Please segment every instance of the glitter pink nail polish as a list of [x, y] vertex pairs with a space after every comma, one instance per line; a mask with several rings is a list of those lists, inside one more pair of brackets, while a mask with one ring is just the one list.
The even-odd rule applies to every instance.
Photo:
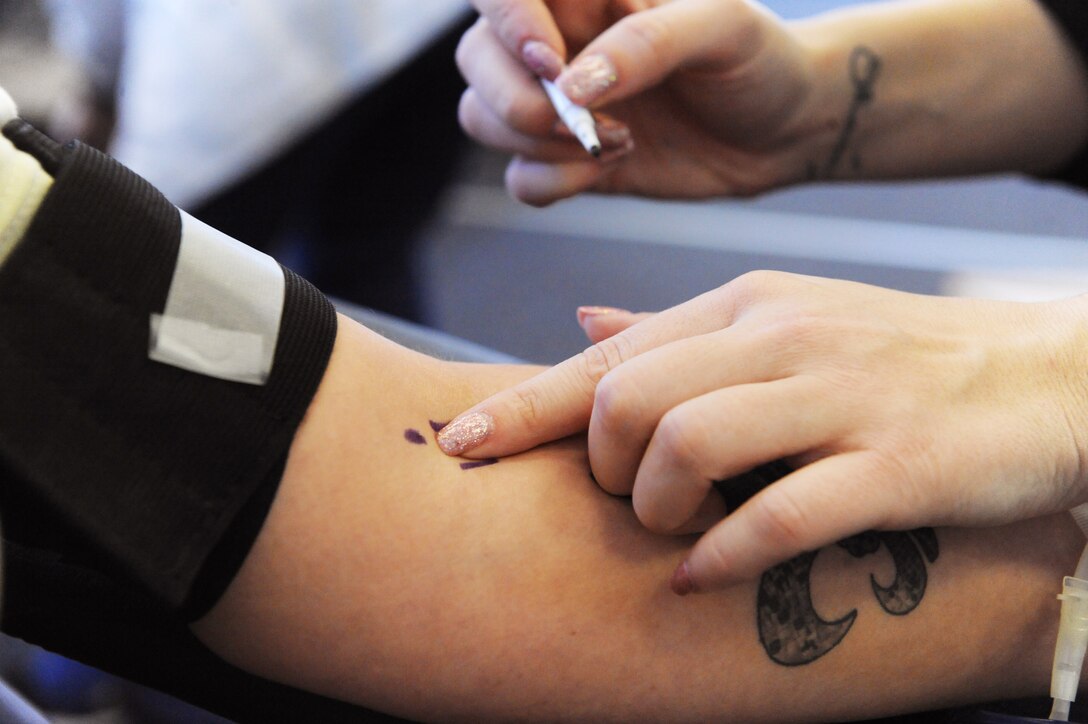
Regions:
[[607, 56], [598, 54], [581, 57], [571, 65], [564, 74], [560, 87], [570, 100], [579, 105], [589, 105], [619, 81], [616, 68]]
[[436, 440], [439, 447], [448, 455], [459, 455], [477, 447], [485, 441], [494, 430], [494, 419], [486, 413], [480, 412], [473, 412], [457, 417], [437, 433]]

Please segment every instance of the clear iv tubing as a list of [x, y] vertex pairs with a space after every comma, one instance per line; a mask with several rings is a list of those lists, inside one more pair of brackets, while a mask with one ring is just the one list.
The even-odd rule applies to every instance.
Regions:
[[[1071, 703], [1075, 700], [1085, 653], [1088, 648], [1088, 546], [1086, 546], [1078, 562], [1074, 575], [1065, 578], [1063, 582], [1063, 593], [1057, 597], [1062, 601], [1060, 625], [1055, 650], [1051, 684], [1051, 694], [1053, 705], [1049, 719], [1056, 721], [1068, 721]], [[1070, 511], [1081, 530], [1088, 537], [1088, 504], [1083, 504]]]

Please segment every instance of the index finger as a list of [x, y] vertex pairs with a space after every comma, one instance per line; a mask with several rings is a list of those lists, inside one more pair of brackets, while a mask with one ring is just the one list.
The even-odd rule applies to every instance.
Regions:
[[[564, 39], [547, 4], [542, 0], [472, 0], [474, 6], [492, 27], [502, 43], [512, 55], [520, 59], [539, 74], [548, 67], [546, 75], [553, 79], [566, 55]], [[542, 60], [538, 55], [542, 50], [529, 44], [534, 41], [541, 43], [557, 55], [554, 59]]]
[[658, 314], [592, 346], [552, 368], [514, 387], [490, 397], [457, 417], [437, 434], [438, 445], [447, 454], [483, 458], [509, 455], [585, 430], [590, 419], [597, 385], [610, 371], [633, 357], [672, 341], [717, 330], [732, 323], [735, 311], [730, 296], [723, 287]]

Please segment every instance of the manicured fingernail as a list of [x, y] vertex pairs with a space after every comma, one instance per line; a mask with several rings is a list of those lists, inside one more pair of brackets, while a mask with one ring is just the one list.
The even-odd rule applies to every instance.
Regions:
[[686, 561], [680, 564], [674, 572], [670, 581], [670, 587], [673, 592], [681, 597], [697, 591], [696, 587], [691, 577]]
[[598, 119], [596, 130], [600, 141], [604, 149], [616, 149], [625, 147], [632, 142], [632, 136], [630, 128], [627, 125], [611, 119]]
[[629, 139], [625, 144], [619, 147], [605, 150], [596, 160], [602, 165], [607, 165], [623, 158], [630, 154], [636, 148], [633, 139]]
[[563, 66], [563, 60], [556, 51], [544, 42], [537, 40], [531, 40], [522, 45], [522, 59], [533, 73], [548, 80], [553, 80], [561, 73]]
[[595, 54], [580, 58], [566, 70], [558, 84], [570, 100], [579, 105], [589, 105], [617, 83], [618, 77], [615, 67], [607, 55]]
[[622, 309], [609, 307], [597, 306], [582, 306], [577, 309], [577, 316], [578, 324], [584, 328], [586, 321], [591, 318], [625, 312], [628, 311]]
[[472, 412], [456, 418], [436, 434], [437, 445], [448, 455], [459, 455], [475, 448], [482, 444], [494, 430], [494, 419], [486, 413], [480, 412]]

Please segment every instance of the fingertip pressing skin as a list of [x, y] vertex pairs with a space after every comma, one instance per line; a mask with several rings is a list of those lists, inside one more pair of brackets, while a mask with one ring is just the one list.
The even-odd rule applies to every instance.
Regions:
[[675, 570], [669, 582], [670, 588], [677, 596], [684, 596], [698, 591], [691, 578], [689, 569], [686, 561], [682, 561]]
[[481, 446], [493, 434], [495, 427], [495, 420], [489, 413], [478, 411], [470, 411], [457, 417], [439, 431], [436, 435], [436, 441], [440, 449], [449, 456], [458, 456]]
[[703, 552], [710, 541], [705, 533], [686, 558], [678, 566], [669, 582], [671, 590], [682, 597], [692, 593], [705, 593], [723, 590], [735, 585], [757, 578], [767, 568], [774, 564], [760, 567], [758, 571], [750, 573], [722, 567], [720, 563], [712, 565], [705, 562]]

